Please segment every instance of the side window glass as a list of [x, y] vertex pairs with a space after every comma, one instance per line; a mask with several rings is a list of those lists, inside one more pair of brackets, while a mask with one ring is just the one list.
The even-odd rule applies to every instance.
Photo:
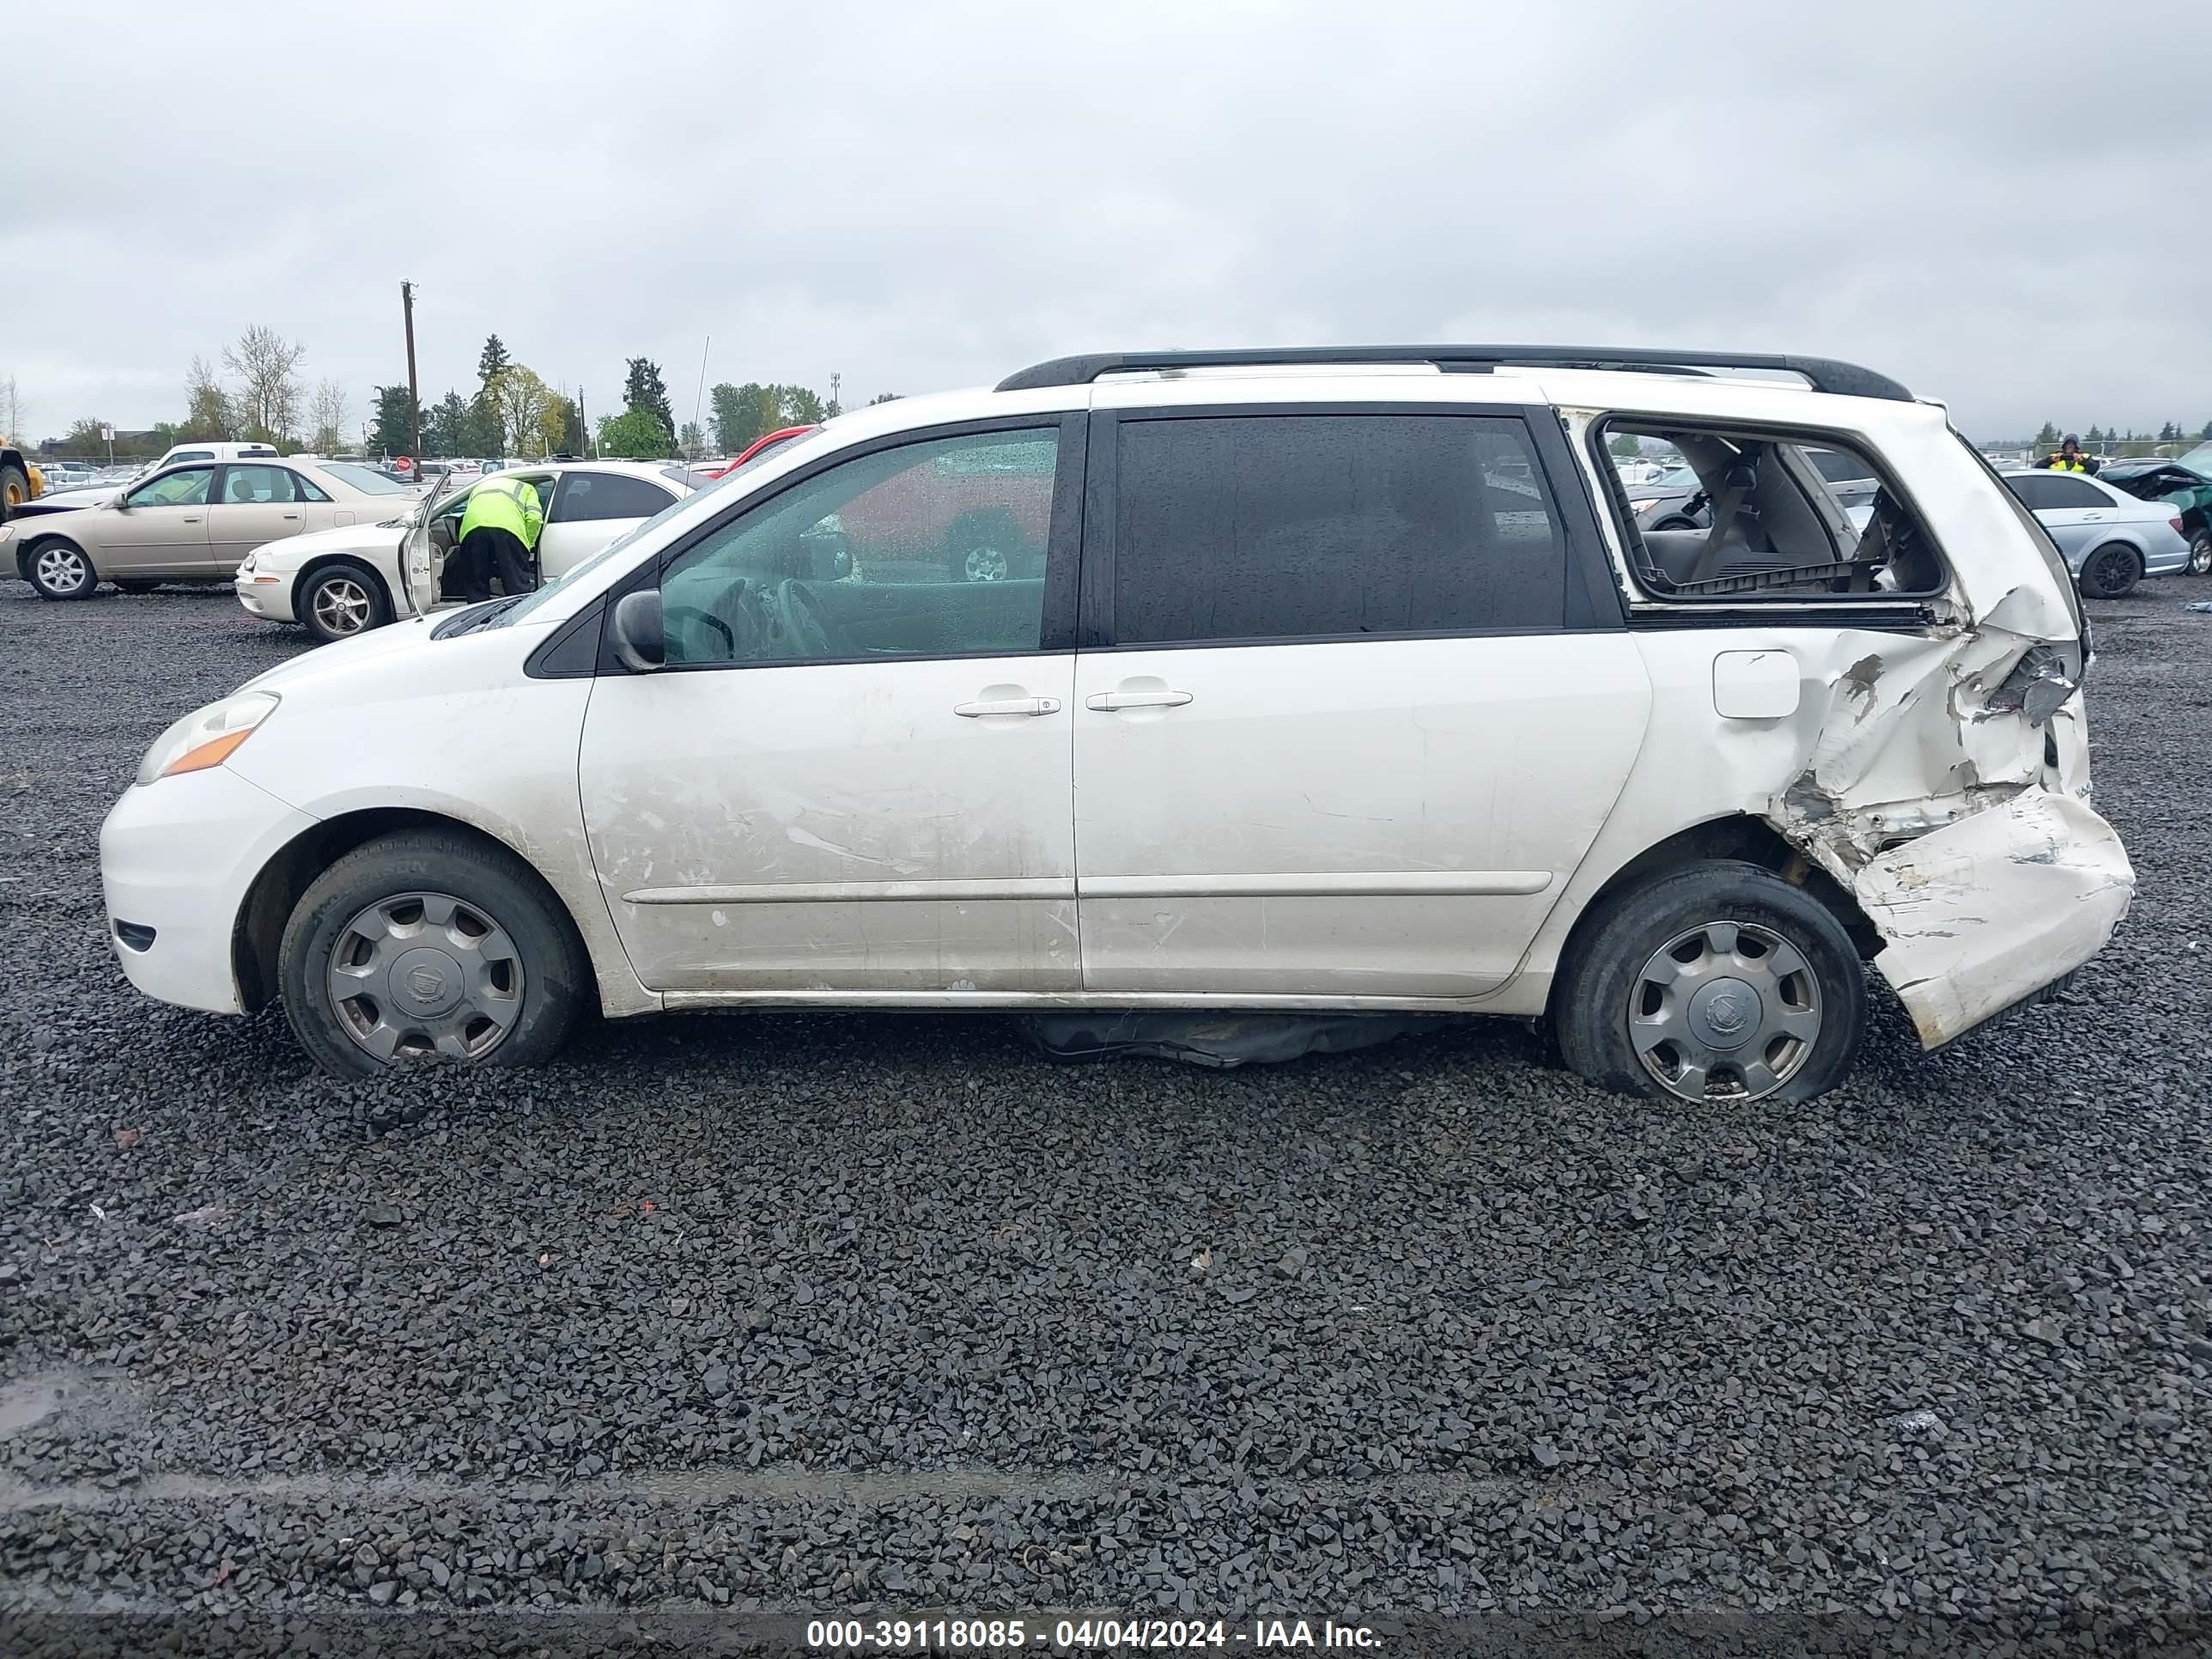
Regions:
[[291, 473], [291, 478], [296, 501], [307, 502], [327, 503], [332, 499], [328, 493], [303, 474]]
[[1561, 627], [1565, 607], [1565, 547], [1558, 512], [1518, 420], [1432, 415], [1281, 416], [1125, 420], [1121, 423], [1114, 565], [1114, 634], [1121, 645]]
[[2099, 508], [2109, 507], [2111, 502], [2097, 488], [2077, 478], [2064, 477], [2055, 477], [2046, 481], [2053, 496], [2051, 506], [2066, 508]]
[[876, 452], [833, 466], [740, 514], [671, 563], [661, 580], [669, 663], [688, 665], [743, 665], [1024, 653], [1040, 648], [1058, 438], [1056, 427], [939, 439]]
[[226, 468], [222, 498], [224, 504], [252, 505], [290, 502], [295, 500], [293, 475], [288, 469], [265, 465], [243, 465], [234, 463]]
[[214, 469], [199, 466], [165, 474], [131, 491], [126, 499], [131, 507], [189, 506], [204, 505]]
[[2021, 504], [2031, 511], [2046, 510], [2064, 506], [2063, 490], [2057, 487], [2059, 481], [2045, 473], [2005, 474], [2004, 482]]
[[645, 479], [622, 475], [578, 471], [563, 475], [559, 498], [549, 519], [555, 523], [647, 518], [668, 505], [673, 494]]

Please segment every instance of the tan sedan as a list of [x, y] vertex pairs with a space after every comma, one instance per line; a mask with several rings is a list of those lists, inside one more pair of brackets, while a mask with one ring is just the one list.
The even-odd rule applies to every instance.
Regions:
[[230, 581], [240, 562], [256, 548], [302, 533], [380, 522], [411, 510], [416, 493], [369, 468], [346, 463], [258, 458], [175, 465], [132, 483], [99, 504], [41, 514], [28, 510], [0, 529], [0, 556], [12, 556], [20, 574], [44, 598], [58, 600], [88, 597], [103, 580], [133, 592], [167, 581]]

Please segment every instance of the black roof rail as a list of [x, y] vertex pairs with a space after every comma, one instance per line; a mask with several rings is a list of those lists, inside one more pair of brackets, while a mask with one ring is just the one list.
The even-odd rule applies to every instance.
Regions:
[[1005, 392], [1086, 384], [1115, 372], [1225, 367], [1426, 363], [1445, 371], [1482, 372], [1501, 366], [1656, 370], [1747, 369], [1799, 374], [1815, 392], [1911, 402], [1911, 393], [1895, 380], [1857, 365], [1825, 358], [1786, 355], [1553, 345], [1403, 344], [1361, 347], [1304, 347], [1097, 353], [1054, 359], [1018, 371], [999, 382], [995, 390]]

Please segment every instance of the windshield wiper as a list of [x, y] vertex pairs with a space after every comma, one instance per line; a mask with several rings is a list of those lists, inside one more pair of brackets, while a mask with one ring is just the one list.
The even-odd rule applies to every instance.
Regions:
[[433, 639], [445, 639], [481, 630], [530, 595], [526, 593], [503, 597], [466, 608], [435, 627], [432, 633]]

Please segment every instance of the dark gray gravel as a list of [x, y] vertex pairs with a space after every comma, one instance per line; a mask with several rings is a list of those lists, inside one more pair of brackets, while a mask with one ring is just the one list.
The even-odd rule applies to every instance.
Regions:
[[[1918, 1054], [1887, 998], [1854, 1081], [1814, 1109], [1685, 1112], [1620, 1102], [1545, 1066], [1520, 1029], [1486, 1024], [1275, 1068], [1218, 1075], [1151, 1061], [1055, 1068], [984, 1017], [682, 1017], [603, 1027], [546, 1071], [344, 1087], [311, 1073], [275, 1012], [244, 1023], [167, 1010], [130, 993], [104, 945], [94, 836], [145, 744], [171, 718], [299, 647], [212, 593], [48, 605], [0, 586], [0, 1649], [277, 1650], [304, 1630], [342, 1646], [536, 1651], [766, 1643], [723, 1611], [1042, 1607], [1399, 1616], [1398, 1650], [1778, 1651], [1844, 1631], [1935, 1652], [1995, 1627], [2061, 1650], [2200, 1651], [2212, 1555], [2207, 1192], [2212, 995], [2212, 619], [2179, 608], [2212, 587], [2171, 580], [2100, 607], [2093, 708], [2100, 802], [2127, 838], [2142, 885], [2124, 934], [2066, 999], [1934, 1058]], [[1503, 1615], [1626, 1609], [1601, 1625], [1506, 1624]]]

